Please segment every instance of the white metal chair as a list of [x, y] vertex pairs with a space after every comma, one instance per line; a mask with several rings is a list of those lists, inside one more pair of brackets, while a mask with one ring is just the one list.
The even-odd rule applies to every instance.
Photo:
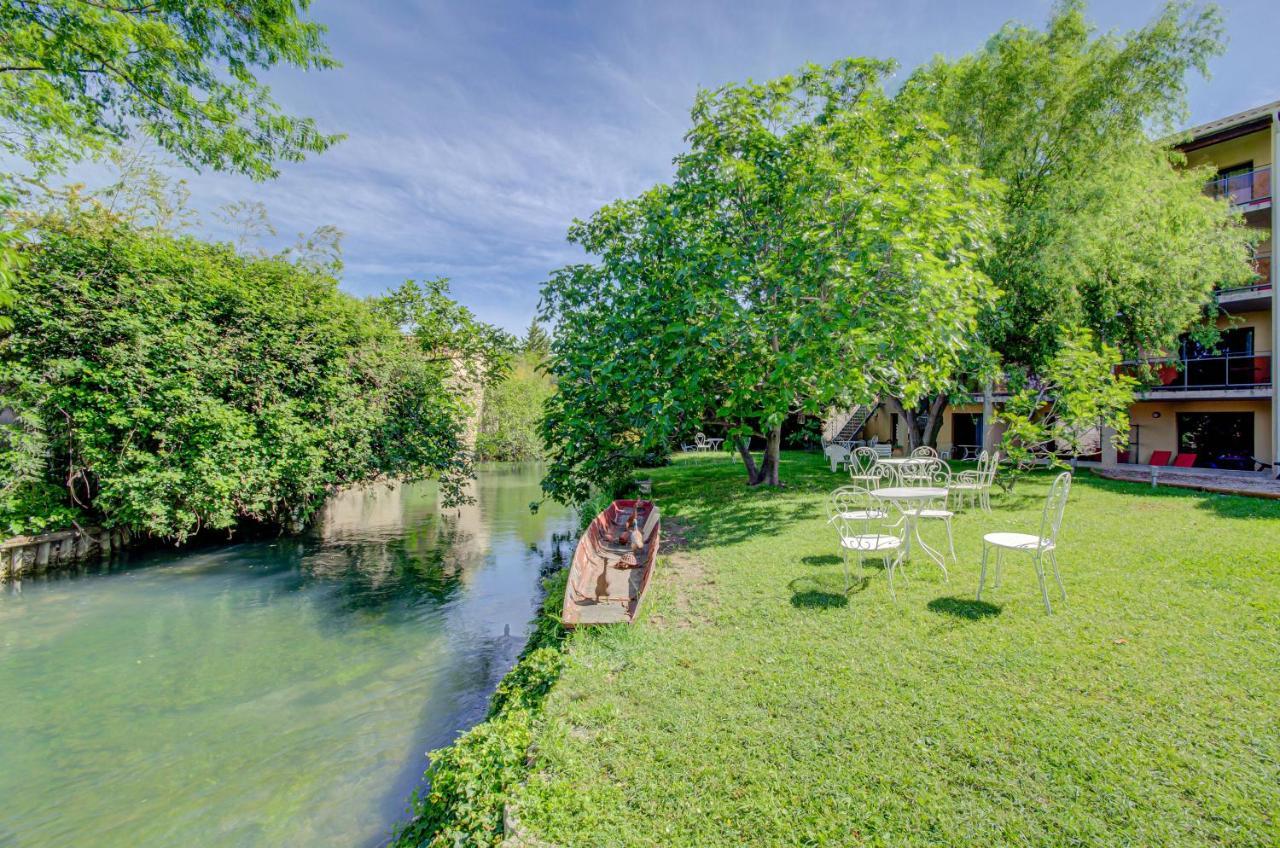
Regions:
[[978, 458], [977, 468], [965, 471], [955, 476], [950, 488], [958, 497], [960, 503], [968, 502], [970, 506], [977, 504], [984, 512], [991, 513], [990, 496], [999, 462], [999, 452], [989, 453], [983, 450]]
[[[880, 484], [883, 478], [881, 474], [875, 472], [878, 460], [878, 456], [874, 448], [866, 446], [856, 448], [850, 453], [847, 463], [850, 479], [855, 485], [868, 484]], [[862, 486], [866, 488], [874, 488], [877, 486]]]
[[925, 458], [940, 459], [939, 454], [935, 448], [928, 446], [919, 446], [911, 451], [910, 458]]
[[830, 493], [828, 505], [829, 519], [833, 521], [837, 518], [848, 521], [859, 521], [869, 517], [879, 519], [888, 517], [882, 505], [877, 506], [872, 509], [873, 514], [869, 516], [865, 514], [866, 510], [863, 495], [869, 494], [870, 489], [860, 486], [853, 485], [839, 487]]
[[695, 433], [695, 449], [699, 452], [709, 452], [711, 449], [711, 445], [706, 436], [701, 432]]
[[[954, 512], [949, 509], [948, 498], [950, 493], [951, 471], [947, 463], [937, 458], [924, 460], [920, 463], [909, 463], [902, 466], [903, 475], [902, 484], [909, 487], [932, 488], [940, 489], [945, 493], [941, 496], [929, 499], [904, 509], [904, 515], [919, 519], [939, 520], [944, 523], [949, 551], [954, 564], [958, 561], [955, 551], [952, 524]], [[950, 579], [945, 564], [941, 564], [944, 578]]]
[[929, 465], [933, 460], [909, 457], [902, 461], [898, 461], [887, 467], [891, 467], [895, 473], [896, 479], [895, 485], [906, 487], [916, 487], [929, 485], [929, 475], [927, 470]]
[[904, 543], [904, 522], [888, 523], [889, 507], [869, 492], [851, 486], [848, 491], [840, 497], [838, 510], [833, 496], [831, 523], [837, 528], [842, 553], [846, 593], [851, 587], [848, 561], [851, 553], [858, 557], [859, 571], [863, 571], [862, 561], [868, 558], [884, 560], [891, 594], [896, 600], [893, 583], [894, 572], [901, 560]]
[[1056, 560], [1055, 551], [1072, 480], [1071, 472], [1063, 472], [1055, 478], [1043, 508], [1038, 535], [1013, 532], [998, 532], [985, 534], [983, 540], [983, 558], [977, 597], [980, 601], [985, 581], [989, 551], [991, 547], [996, 547], [995, 587], [999, 588], [1001, 573], [1002, 550], [1024, 551], [1031, 553], [1046, 611], [1052, 613], [1043, 566], [1043, 557], [1048, 557], [1064, 603], [1066, 602], [1066, 593]]

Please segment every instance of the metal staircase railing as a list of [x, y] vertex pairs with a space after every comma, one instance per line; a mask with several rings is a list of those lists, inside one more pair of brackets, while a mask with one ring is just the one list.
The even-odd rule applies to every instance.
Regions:
[[832, 434], [828, 439], [828, 443], [843, 444], [853, 441], [874, 412], [878, 404], [858, 404], [853, 407], [842, 416], [836, 416], [831, 419], [829, 428], [825, 428], [826, 432]]

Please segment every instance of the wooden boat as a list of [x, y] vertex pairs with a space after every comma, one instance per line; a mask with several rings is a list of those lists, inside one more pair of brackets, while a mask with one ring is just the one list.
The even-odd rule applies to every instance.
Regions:
[[[660, 541], [660, 516], [658, 508], [651, 500], [616, 500], [593, 520], [581, 538], [574, 555], [564, 597], [562, 622], [565, 627], [594, 624], [630, 623], [634, 620], [652, 573]], [[628, 522], [634, 517], [644, 545], [635, 551], [626, 540]]]

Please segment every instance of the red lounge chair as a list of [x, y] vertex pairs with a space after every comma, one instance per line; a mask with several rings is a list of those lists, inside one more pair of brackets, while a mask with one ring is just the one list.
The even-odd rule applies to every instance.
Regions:
[[1194, 467], [1198, 457], [1198, 454], [1188, 453], [1178, 453], [1172, 464], [1174, 467], [1187, 468]]
[[1149, 460], [1149, 464], [1153, 466], [1168, 466], [1172, 457], [1172, 452], [1163, 450], [1153, 451]]

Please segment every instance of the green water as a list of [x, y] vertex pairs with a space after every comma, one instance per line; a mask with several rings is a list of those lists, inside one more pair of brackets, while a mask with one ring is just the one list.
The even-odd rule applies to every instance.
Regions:
[[442, 745], [483, 716], [487, 698], [522, 647], [538, 599], [540, 569], [572, 551], [573, 516], [547, 504], [534, 516], [526, 505], [538, 495], [539, 469], [525, 464], [481, 468], [472, 506], [443, 511], [431, 483], [349, 495], [329, 505], [321, 527], [304, 537], [137, 555], [92, 573], [11, 584], [0, 589], [0, 846], [375, 846], [385, 840], [420, 782], [427, 749]]

